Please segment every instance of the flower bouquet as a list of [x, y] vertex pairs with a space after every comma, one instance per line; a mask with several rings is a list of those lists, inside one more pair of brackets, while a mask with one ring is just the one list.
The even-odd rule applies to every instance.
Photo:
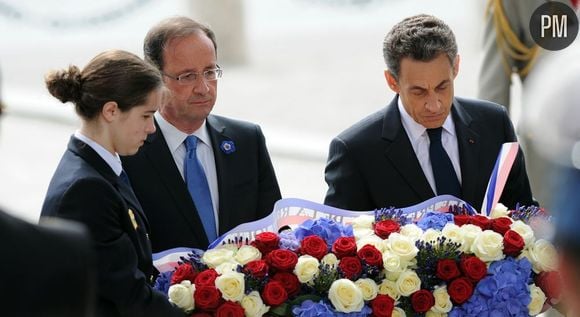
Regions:
[[556, 271], [556, 250], [547, 240], [537, 239], [531, 225], [535, 220], [548, 218], [541, 209], [534, 207], [521, 207], [509, 212], [506, 208], [495, 208], [489, 217], [455, 206], [450, 206], [446, 212], [426, 211], [410, 216], [403, 211], [392, 208], [365, 213], [357, 217], [321, 217], [316, 215], [291, 229], [278, 232], [259, 232], [251, 238], [227, 240], [207, 251], [193, 251], [182, 257], [175, 269], [161, 273], [156, 282], [156, 288], [167, 294], [170, 301], [193, 316], [480, 316], [526, 316], [539, 314], [547, 304], [557, 303], [559, 296], [558, 275]]

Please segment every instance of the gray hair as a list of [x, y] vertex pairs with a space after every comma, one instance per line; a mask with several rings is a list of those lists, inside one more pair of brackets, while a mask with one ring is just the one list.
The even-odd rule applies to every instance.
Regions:
[[383, 44], [383, 54], [387, 67], [394, 77], [398, 80], [401, 60], [407, 56], [415, 60], [427, 62], [432, 60], [442, 53], [446, 54], [452, 66], [457, 54], [457, 46], [454, 34], [447, 24], [441, 20], [433, 16], [424, 14], [409, 17], [396, 24], [388, 33], [385, 37]]
[[207, 36], [212, 41], [217, 57], [217, 47], [215, 34], [208, 26], [193, 20], [187, 17], [178, 16], [163, 20], [149, 30], [145, 38], [143, 47], [145, 60], [154, 65], [159, 69], [162, 70], [164, 65], [163, 52], [168, 42], [175, 38], [185, 37], [194, 34], [201, 32]]

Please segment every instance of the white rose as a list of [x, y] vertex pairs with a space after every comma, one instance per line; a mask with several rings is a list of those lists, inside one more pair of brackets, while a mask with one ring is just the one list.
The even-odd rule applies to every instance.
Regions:
[[515, 221], [511, 224], [510, 229], [520, 234], [524, 240], [525, 244], [527, 247], [531, 245], [535, 240], [535, 238], [533, 230], [531, 227], [520, 220], [516, 220], [518, 221]]
[[463, 238], [463, 243], [460, 249], [463, 252], [468, 253], [472, 253], [471, 248], [473, 242], [478, 235], [482, 233], [482, 229], [480, 227], [470, 224], [466, 224], [460, 227], [461, 235]]
[[383, 253], [383, 263], [384, 269], [390, 272], [400, 272], [406, 269], [406, 263], [401, 263], [401, 260], [399, 256], [390, 251], [387, 251]]
[[436, 243], [438, 238], [442, 236], [440, 231], [436, 230], [432, 228], [428, 228], [423, 234], [420, 239], [426, 242]]
[[391, 317], [406, 317], [406, 312], [405, 314], [404, 310], [399, 307], [395, 307], [391, 315]]
[[319, 261], [315, 258], [309, 255], [303, 255], [298, 258], [297, 263], [295, 267], [294, 272], [300, 282], [304, 284], [310, 282], [319, 272]]
[[462, 232], [459, 226], [458, 226], [453, 223], [447, 223], [443, 228], [441, 232], [443, 237], [444, 237], [449, 241], [451, 241], [457, 243], [463, 244], [463, 237]]
[[421, 286], [421, 281], [417, 275], [415, 271], [409, 270], [402, 272], [396, 282], [397, 292], [403, 296], [409, 296], [416, 291], [420, 290]]
[[378, 286], [378, 294], [391, 296], [392, 299], [397, 300], [399, 299], [400, 295], [397, 290], [397, 287], [395, 282], [385, 278]]
[[332, 267], [336, 268], [339, 262], [339, 261], [335, 254], [331, 253], [327, 253], [321, 260], [321, 263], [324, 264], [328, 265]]
[[195, 284], [192, 284], [189, 280], [184, 280], [179, 284], [175, 284], [170, 286], [168, 292], [169, 301], [177, 306], [181, 309], [185, 311], [190, 311], [195, 308], [194, 301]]
[[248, 245], [243, 245], [237, 252], [235, 256], [235, 260], [242, 265], [244, 265], [251, 261], [258, 260], [262, 258], [262, 255], [260, 251], [256, 248], [252, 246]]
[[391, 281], [396, 282], [403, 271], [393, 272], [388, 271], [384, 270], [383, 271], [385, 274], [385, 278]]
[[491, 230], [485, 230], [479, 235], [475, 239], [471, 247], [471, 251], [480, 259], [485, 262], [490, 262], [500, 260], [504, 258], [505, 256], [503, 252], [503, 236]]
[[388, 241], [389, 250], [395, 254], [399, 256], [402, 262], [409, 261], [415, 258], [418, 252], [418, 248], [415, 246], [415, 242], [412, 238], [402, 235], [398, 233], [393, 233], [389, 236]]
[[363, 279], [358, 279], [355, 283], [359, 288], [361, 290], [363, 297], [364, 300], [367, 301], [373, 300], [377, 296], [378, 292], [378, 286], [372, 279], [366, 278]]
[[347, 279], [339, 279], [333, 282], [328, 292], [328, 296], [335, 309], [340, 312], [348, 313], [353, 312], [360, 312], [364, 306], [364, 302], [362, 293], [360, 289], [351, 281]]
[[489, 217], [493, 219], [503, 217], [507, 217], [509, 213], [509, 211], [507, 207], [501, 203], [498, 203], [495, 207], [491, 212]]
[[211, 268], [215, 268], [221, 264], [227, 262], [231, 262], [234, 256], [234, 252], [230, 249], [226, 248], [218, 248], [212, 249], [206, 251], [203, 255], [201, 261]]
[[375, 219], [374, 215], [361, 215], [353, 219], [352, 224], [353, 229], [372, 229]]
[[425, 317], [444, 317], [448, 315], [446, 313], [442, 313], [436, 312], [432, 310], [429, 310], [425, 315]]
[[532, 244], [528, 251], [529, 253], [528, 257], [532, 264], [535, 273], [539, 273], [543, 271], [553, 271], [557, 270], [557, 263], [558, 254], [554, 246], [549, 242], [543, 239], [538, 240]]
[[252, 291], [251, 293], [243, 297], [240, 303], [244, 309], [246, 317], [260, 317], [269, 311], [269, 306], [266, 306], [257, 291]]
[[434, 312], [439, 313], [446, 313], [450, 312], [453, 307], [453, 305], [450, 299], [450, 297], [447, 291], [446, 286], [442, 286], [442, 287], [437, 288], [433, 291], [433, 295], [435, 300], [434, 306], [430, 309]]
[[546, 300], [546, 297], [544, 293], [540, 288], [533, 284], [532, 283], [529, 287], [531, 299], [531, 301], [528, 306], [530, 316], [534, 316], [538, 314], [542, 311], [544, 304]]
[[384, 247], [383, 240], [379, 237], [373, 233], [373, 234], [370, 235], [362, 238], [356, 242], [357, 246], [357, 251], [359, 250], [366, 245], [370, 245], [374, 246], [380, 251], [384, 250]]
[[414, 224], [407, 224], [403, 226], [402, 226], [399, 233], [403, 235], [411, 238], [415, 241], [419, 239], [423, 235], [423, 231], [421, 228]]
[[373, 229], [361, 228], [353, 228], [353, 234], [355, 238], [357, 241], [364, 238], [375, 234]]
[[222, 292], [222, 297], [226, 300], [235, 301], [239, 301], [243, 298], [245, 289], [244, 274], [237, 272], [227, 272], [222, 275], [217, 277], [215, 281], [215, 286]]
[[222, 263], [215, 268], [215, 271], [220, 275], [222, 275], [227, 272], [237, 271], [238, 264], [239, 263], [231, 261], [233, 262], [226, 262]]

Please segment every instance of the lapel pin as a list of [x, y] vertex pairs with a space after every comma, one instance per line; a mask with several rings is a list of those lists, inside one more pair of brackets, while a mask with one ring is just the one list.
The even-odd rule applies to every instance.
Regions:
[[229, 140], [222, 141], [220, 148], [225, 154], [230, 154], [236, 151], [235, 143], [234, 142]]
[[128, 214], [133, 226], [136, 231], [138, 227], [138, 226], [137, 222], [135, 218], [134, 212], [130, 209], [128, 209]]
[[470, 138], [469, 140], [468, 138], [468, 142], [471, 144], [475, 144], [475, 140]]

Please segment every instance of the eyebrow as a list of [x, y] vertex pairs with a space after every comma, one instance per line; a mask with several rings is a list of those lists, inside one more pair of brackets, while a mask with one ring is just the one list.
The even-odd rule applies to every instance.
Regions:
[[[448, 79], [446, 79], [442, 81], [435, 87], [437, 88], [442, 86], [443, 85], [450, 83], [450, 80]], [[410, 90], [427, 90], [426, 88], [419, 86], [415, 86], [417, 85], [410, 87]]]

